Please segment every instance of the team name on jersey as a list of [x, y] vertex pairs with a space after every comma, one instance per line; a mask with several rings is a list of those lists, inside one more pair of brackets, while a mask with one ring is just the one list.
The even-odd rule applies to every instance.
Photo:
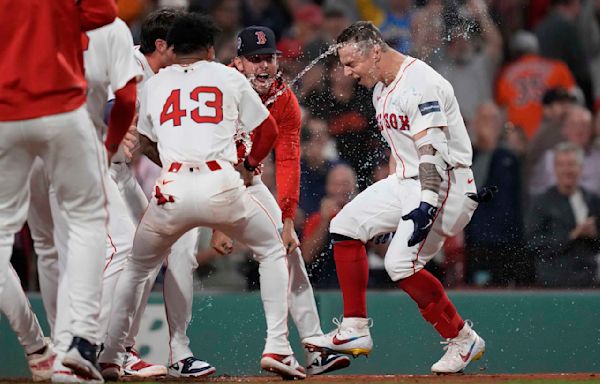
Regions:
[[379, 113], [376, 117], [379, 130], [383, 132], [383, 129], [394, 129], [402, 131], [410, 130], [409, 118], [405, 115], [398, 115], [394, 113], [384, 113], [386, 114]]

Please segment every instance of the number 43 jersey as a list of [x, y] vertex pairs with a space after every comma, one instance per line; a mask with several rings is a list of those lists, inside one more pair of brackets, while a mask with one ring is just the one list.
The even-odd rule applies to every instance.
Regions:
[[237, 70], [215, 62], [199, 61], [187, 66], [173, 65], [161, 70], [146, 82], [141, 94], [138, 127], [140, 133], [157, 143], [162, 164], [167, 165], [173, 162], [185, 162], [196, 163], [212, 160], [222, 160], [234, 163], [238, 160], [234, 138], [237, 129], [242, 129], [249, 133], [268, 117], [269, 113], [247, 79]]

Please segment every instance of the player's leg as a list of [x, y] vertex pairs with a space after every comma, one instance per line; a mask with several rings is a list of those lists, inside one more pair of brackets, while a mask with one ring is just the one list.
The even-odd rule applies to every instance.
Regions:
[[149, 205], [137, 229], [131, 254], [117, 284], [109, 328], [104, 350], [100, 356], [100, 361], [103, 366], [103, 374], [106, 379], [118, 379], [125, 352], [125, 339], [131, 327], [134, 314], [139, 305], [146, 282], [161, 263], [170, 250], [171, 245], [190, 227], [182, 213], [186, 208], [186, 204], [179, 204], [173, 203], [168, 207], [159, 206], [154, 198]]
[[226, 210], [237, 216], [232, 216], [229, 222], [234, 224], [215, 227], [231, 237], [247, 245], [251, 250], [259, 263], [260, 289], [267, 325], [267, 336], [266, 343], [261, 361], [261, 367], [266, 370], [272, 371], [284, 377], [296, 378], [301, 379], [305, 378], [304, 368], [300, 366], [294, 357], [287, 337], [288, 333], [287, 323], [288, 309], [289, 276], [286, 263], [286, 253], [275, 220], [268, 213], [264, 206], [245, 191], [235, 190], [212, 197], [210, 203], [213, 210]]
[[50, 379], [52, 372], [52, 366], [56, 355], [53, 351], [49, 338], [44, 338], [43, 332], [36, 316], [31, 307], [28, 299], [21, 287], [20, 280], [11, 265], [8, 274], [3, 295], [0, 299], [0, 310], [8, 320], [11, 327], [15, 332], [20, 343], [24, 348], [32, 375], [34, 381], [40, 381]]
[[59, 271], [58, 264], [58, 254], [54, 240], [54, 227], [49, 198], [49, 183], [41, 158], [36, 158], [32, 167], [30, 178], [30, 205], [27, 220], [36, 253], [38, 257], [37, 262], [40, 290], [42, 297], [47, 319], [51, 330], [53, 336], [56, 313], [56, 307]]
[[29, 193], [28, 178], [35, 155], [32, 151], [37, 143], [37, 135], [32, 138], [26, 137], [36, 132], [31, 132], [33, 127], [31, 120], [24, 122], [0, 122], [0, 179], [5, 181], [3, 186], [0, 190], [0, 298], [3, 294], [4, 283], [8, 277], [9, 265], [13, 247], [15, 233], [20, 230], [26, 219], [29, 201]]
[[63, 363], [82, 375], [87, 376], [91, 379], [100, 379], [101, 377], [96, 367], [95, 346], [98, 329], [97, 320], [100, 308], [102, 271], [104, 262], [107, 214], [105, 207], [106, 203], [103, 180], [106, 175], [105, 156], [84, 106], [73, 112], [42, 118], [38, 128], [44, 131], [48, 141], [40, 156], [44, 161], [45, 167], [55, 191], [57, 200], [69, 227], [67, 271], [69, 278], [69, 292], [71, 308], [71, 321], [70, 328], [74, 337], [71, 347], [65, 356]]
[[[486, 343], [463, 320], [438, 279], [424, 269], [425, 264], [439, 252], [448, 236], [453, 236], [465, 227], [478, 204], [464, 194], [470, 191], [457, 183], [456, 178], [452, 172], [450, 179], [445, 178], [442, 185], [438, 214], [434, 221], [431, 231], [423, 242], [412, 247], [408, 247], [407, 242], [414, 228], [412, 221], [401, 221], [386, 255], [385, 266], [392, 280], [398, 282], [398, 286], [409, 294], [416, 303], [424, 319], [433, 325], [443, 338], [451, 340], [446, 355], [431, 368], [436, 373], [453, 373], [461, 371], [472, 359], [478, 359], [483, 353]], [[413, 197], [406, 204], [406, 213], [419, 205], [420, 191], [403, 191], [402, 196]], [[463, 181], [467, 186], [467, 177]]]
[[[290, 287], [288, 299], [289, 303], [289, 312], [296, 326], [301, 341], [311, 337], [323, 335], [320, 324], [320, 320], [313, 291], [300, 250], [299, 248], [287, 255], [287, 263], [290, 282]], [[310, 375], [322, 374], [347, 367], [350, 363], [350, 358], [337, 354], [325, 354], [318, 351], [313, 352], [305, 351], [306, 365], [306, 372]], [[274, 197], [268, 189], [256, 176], [254, 184], [247, 188], [248, 192], [261, 203], [278, 226], [278, 231], [282, 231], [282, 212]]]
[[141, 187], [137, 181], [130, 167], [127, 163], [113, 163], [110, 167], [110, 174], [117, 184], [123, 198], [126, 204], [128, 212], [131, 216], [134, 223], [139, 223], [148, 204], [148, 200]]
[[189, 347], [190, 341], [186, 332], [192, 316], [193, 292], [193, 275], [198, 266], [195, 252], [198, 230], [194, 229], [185, 233], [171, 248], [171, 252], [167, 260], [167, 267], [165, 271], [163, 290], [170, 340], [169, 375], [180, 377], [194, 377], [197, 371], [202, 372], [203, 363], [193, 357], [193, 353]]
[[402, 214], [402, 205], [398, 191], [402, 184], [419, 184], [415, 179], [399, 180], [393, 175], [370, 186], [342, 209], [331, 222], [330, 231], [334, 240], [333, 250], [338, 278], [343, 297], [344, 311], [342, 323], [337, 329], [321, 337], [312, 337], [303, 341], [309, 350], [323, 348], [343, 353], [355, 355], [368, 354], [372, 348], [366, 304], [366, 293], [368, 281], [368, 265], [365, 244], [368, 240], [379, 234], [395, 231]]

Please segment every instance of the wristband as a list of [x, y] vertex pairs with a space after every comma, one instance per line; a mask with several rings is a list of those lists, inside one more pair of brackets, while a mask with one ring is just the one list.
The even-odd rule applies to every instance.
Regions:
[[434, 207], [437, 207], [439, 198], [439, 194], [434, 192], [430, 190], [425, 190], [421, 191], [421, 201], [429, 204]]
[[254, 172], [258, 166], [259, 165], [254, 166], [250, 165], [247, 156], [244, 160], [243, 164], [244, 168], [250, 172]]

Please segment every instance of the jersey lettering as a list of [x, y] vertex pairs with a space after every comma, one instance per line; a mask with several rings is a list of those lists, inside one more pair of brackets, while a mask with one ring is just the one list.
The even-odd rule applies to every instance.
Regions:
[[200, 86], [193, 90], [190, 95], [191, 99], [195, 101], [199, 101], [199, 94], [210, 94], [214, 95], [214, 100], [205, 101], [204, 105], [215, 110], [214, 116], [208, 116], [200, 115], [199, 109], [197, 108], [191, 111], [191, 118], [198, 123], [206, 123], [219, 124], [223, 119], [223, 96], [221, 90], [216, 87], [208, 87]]
[[404, 115], [398, 115], [394, 113], [377, 114], [376, 118], [380, 132], [384, 129], [393, 129], [403, 131], [409, 130], [410, 126], [408, 116]]
[[171, 93], [167, 99], [163, 107], [162, 111], [160, 115], [160, 124], [162, 125], [169, 120], [173, 120], [173, 126], [181, 126], [181, 118], [186, 116], [186, 111], [181, 109], [180, 102], [180, 89], [174, 89]]
[[[200, 95], [208, 94], [215, 97], [211, 100], [204, 101], [205, 106], [214, 110], [213, 115], [201, 115], [199, 107], [191, 110], [190, 116], [193, 121], [197, 123], [204, 123], [219, 124], [223, 119], [223, 95], [221, 90], [216, 87], [210, 87], [200, 86], [193, 89], [190, 93], [190, 99], [200, 103]], [[174, 89], [167, 99], [160, 115], [160, 123], [161, 125], [170, 120], [173, 120], [173, 126], [181, 126], [181, 118], [187, 116], [187, 111], [181, 108], [180, 93], [180, 89]]]

